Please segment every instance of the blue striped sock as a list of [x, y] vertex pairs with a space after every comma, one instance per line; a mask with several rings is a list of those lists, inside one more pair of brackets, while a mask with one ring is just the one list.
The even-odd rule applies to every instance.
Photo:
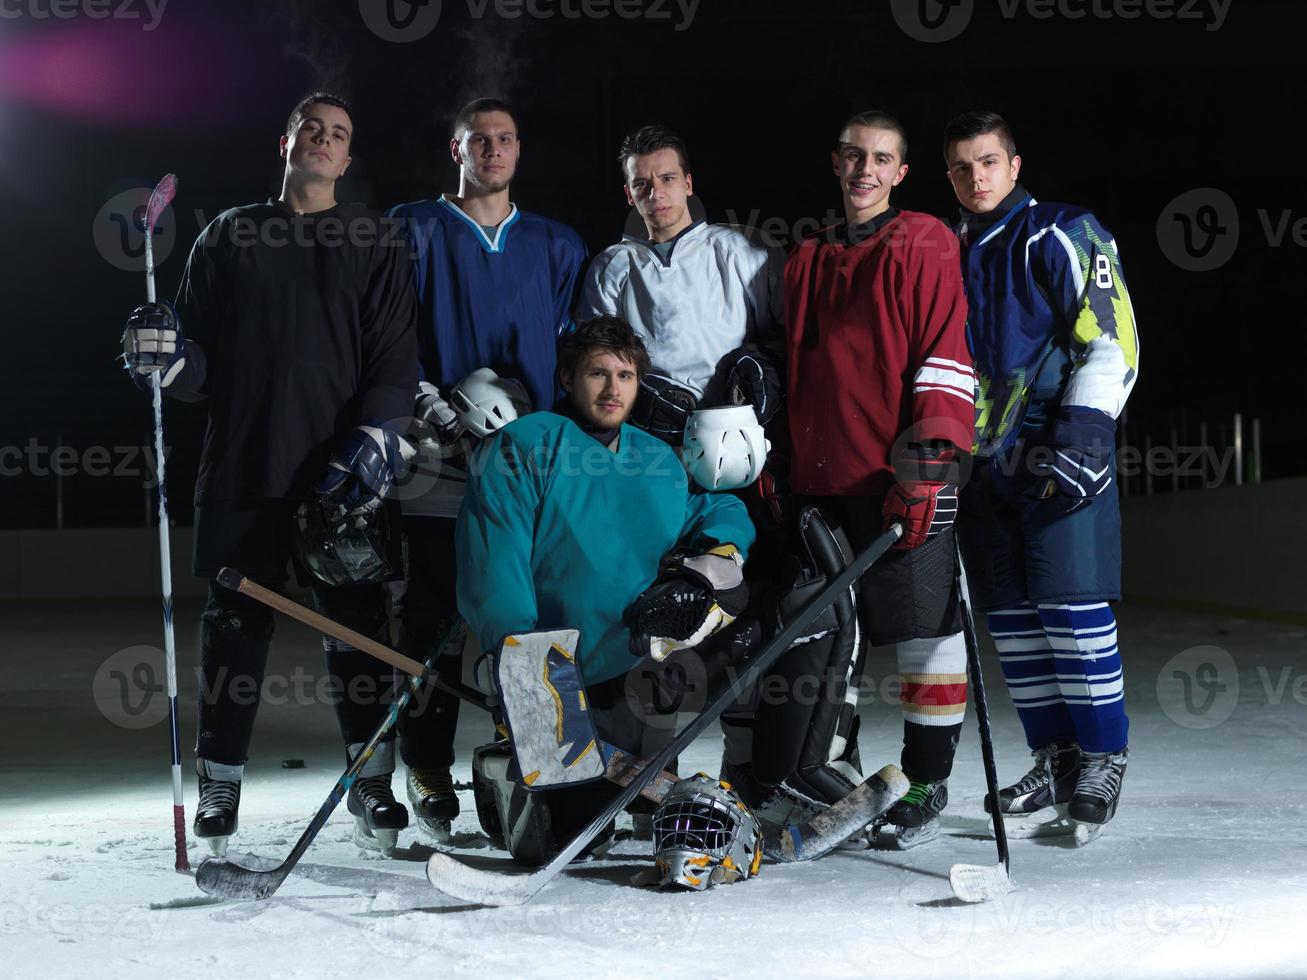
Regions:
[[1008, 689], [1023, 725], [1029, 746], [1038, 749], [1057, 739], [1074, 737], [1076, 727], [1059, 687], [1054, 657], [1039, 614], [1033, 605], [1027, 603], [1020, 606], [987, 613], [987, 624], [998, 651]]
[[1110, 606], [1104, 602], [1091, 603], [1039, 604], [1038, 613], [1055, 658], [1057, 684], [1073, 720], [1076, 738], [1083, 750], [1090, 752], [1115, 752], [1126, 746], [1128, 737], [1128, 720], [1125, 713], [1122, 668], [1117, 641], [1117, 625]]

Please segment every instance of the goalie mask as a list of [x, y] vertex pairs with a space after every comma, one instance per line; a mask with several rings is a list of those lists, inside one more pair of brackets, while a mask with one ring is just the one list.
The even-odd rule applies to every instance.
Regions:
[[334, 496], [314, 493], [296, 511], [295, 552], [300, 563], [319, 580], [331, 587], [385, 581], [393, 570], [388, 559], [389, 524], [386, 507], [379, 507], [367, 513], [350, 515]]
[[692, 414], [687, 425], [681, 451], [682, 461], [690, 476], [701, 486], [710, 491], [741, 489], [754, 483], [762, 473], [770, 446], [751, 406], [733, 406], [699, 410]]
[[660, 804], [653, 817], [653, 825], [656, 867], [660, 886], [677, 885], [701, 891], [720, 883], [730, 884], [757, 874], [763, 854], [761, 826], [730, 785], [700, 773], [677, 783]]
[[481, 368], [474, 371], [453, 388], [448, 402], [465, 427], [476, 436], [483, 438], [489, 436], [520, 416], [527, 414], [532, 410], [529, 396], [521, 383], [515, 379], [499, 377], [491, 368]]

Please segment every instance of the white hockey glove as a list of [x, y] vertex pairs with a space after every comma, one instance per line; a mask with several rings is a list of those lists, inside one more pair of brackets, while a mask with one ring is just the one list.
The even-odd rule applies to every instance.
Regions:
[[411, 431], [422, 452], [440, 459], [447, 459], [466, 453], [473, 443], [465, 436], [466, 428], [455, 411], [441, 395], [438, 388], [428, 382], [419, 382], [414, 408], [414, 422]]

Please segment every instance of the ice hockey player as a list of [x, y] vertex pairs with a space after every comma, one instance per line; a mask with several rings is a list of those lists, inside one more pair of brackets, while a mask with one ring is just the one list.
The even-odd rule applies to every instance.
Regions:
[[[742, 502], [728, 493], [692, 493], [686, 471], [671, 446], [626, 423], [649, 360], [641, 339], [628, 324], [612, 316], [587, 319], [561, 341], [558, 375], [568, 395], [555, 412], [537, 412], [510, 423], [483, 444], [474, 459], [456, 532], [459, 606], [484, 651], [499, 651], [498, 658], [520, 656], [506, 638], [569, 627], [581, 631], [574, 657], [584, 684], [584, 702], [601, 738], [640, 757], [656, 751], [673, 733], [633, 706], [627, 675], [657, 653], [672, 663], [683, 648], [732, 643], [733, 620], [748, 602], [741, 567], [755, 535]], [[521, 862], [540, 863], [552, 856], [608, 802], [618, 789], [606, 780], [531, 792], [484, 767], [481, 751], [473, 758], [477, 781], [488, 782], [503, 806], [483, 821]], [[516, 740], [526, 732], [529, 719], [508, 718]]]
[[966, 699], [965, 656], [955, 583], [957, 557], [953, 529], [961, 464], [970, 447], [974, 406], [974, 376], [965, 338], [966, 302], [956, 262], [956, 243], [947, 227], [933, 217], [892, 207], [890, 193], [908, 173], [903, 125], [885, 112], [873, 111], [853, 116], [842, 128], [830, 160], [842, 194], [846, 221], [802, 241], [786, 262], [785, 287], [788, 340], [788, 408], [793, 447], [793, 490], [819, 506], [830, 524], [842, 526], [855, 552], [868, 545], [892, 519], [902, 522], [906, 531], [898, 547], [861, 579], [857, 621], [874, 646], [894, 644], [901, 678], [904, 739], [901, 768], [911, 781], [910, 791], [887, 815], [900, 847], [914, 846], [937, 836]]
[[[672, 129], [649, 124], [625, 136], [618, 155], [627, 202], [643, 224], [644, 235], [630, 234], [598, 255], [588, 271], [580, 311], [585, 315], [608, 314], [624, 317], [644, 339], [654, 368], [643, 380], [632, 423], [680, 447], [688, 417], [696, 408], [749, 403], [770, 435], [775, 454], [758, 482], [741, 492], [759, 535], [747, 576], [760, 596], [791, 546], [791, 514], [782, 504], [788, 442], [783, 430], [783, 393], [780, 369], [784, 354], [782, 302], [783, 251], [753, 242], [738, 228], [693, 220], [688, 203], [694, 192], [686, 144]], [[752, 719], [733, 711], [721, 720], [725, 739], [724, 764], [732, 769], [732, 778], [748, 781]]]
[[750, 403], [765, 426], [782, 406], [772, 347], [780, 347], [782, 252], [750, 241], [739, 228], [694, 220], [688, 203], [694, 192], [686, 145], [676, 133], [660, 125], [647, 125], [625, 136], [619, 152], [625, 197], [643, 224], [644, 234], [629, 234], [596, 256], [587, 273], [577, 316], [616, 315], [628, 321], [644, 340], [652, 363], [631, 421], [678, 446], [687, 418], [696, 406], [712, 407], [728, 403], [732, 387], [738, 400]]
[[[193, 830], [220, 854], [237, 826], [237, 808], [274, 622], [269, 608], [219, 585], [214, 577], [225, 565], [274, 588], [284, 581], [295, 534], [294, 513], [303, 500], [362, 522], [375, 511], [404, 465], [404, 440], [416, 384], [415, 300], [407, 244], [376, 211], [337, 203], [334, 188], [349, 166], [354, 124], [347, 103], [321, 91], [296, 104], [280, 142], [285, 175], [280, 198], [225, 211], [205, 229], [194, 244], [175, 303], [140, 306], [129, 318], [123, 340], [127, 367], [139, 384], [148, 370], [161, 370], [164, 393], [182, 401], [205, 401], [209, 415], [196, 488], [194, 574], [211, 581], [200, 629], [201, 690], [196, 750], [200, 794]], [[391, 670], [324, 637], [340, 726], [351, 755], [369, 738], [384, 711]], [[350, 793], [349, 806], [367, 834], [376, 829], [392, 842], [408, 816], [390, 792], [394, 745], [380, 748]], [[374, 583], [330, 586], [299, 569], [302, 583], [312, 584], [315, 603], [324, 614], [366, 634], [384, 638], [386, 615], [382, 588]], [[353, 699], [342, 694], [356, 687], [363, 696]]]
[[[568, 328], [586, 252], [578, 234], [561, 223], [518, 209], [509, 196], [523, 146], [514, 110], [500, 99], [482, 98], [465, 105], [454, 121], [449, 151], [460, 175], [458, 194], [397, 206], [390, 214], [406, 223], [415, 252], [422, 381], [414, 410], [422, 436], [411, 482], [400, 489], [408, 551], [408, 571], [402, 616], [405, 652], [422, 661], [441, 643], [456, 612], [453, 530], [466, 482], [466, 449], [505, 421], [486, 409], [512, 407], [513, 416], [554, 404], [557, 337]], [[400, 720], [400, 750], [408, 769], [408, 794], [422, 830], [440, 840], [459, 810], [450, 773], [459, 705], [457, 698], [434, 691]], [[455, 655], [438, 659], [439, 670], [457, 673], [460, 663]], [[463, 384], [455, 400], [451, 388]]]
[[1018, 181], [1022, 164], [1008, 123], [996, 113], [976, 110], [957, 117], [944, 129], [947, 173], [961, 207], [958, 232], [970, 311], [969, 331], [980, 387], [976, 435], [977, 472], [962, 496], [960, 538], [978, 609], [986, 612], [1008, 685], [1036, 760], [1029, 774], [999, 794], [1003, 811], [1022, 815], [1063, 804], [1082, 841], [1094, 836], [1115, 813], [1127, 761], [1128, 728], [1116, 623], [1109, 602], [1120, 598], [1120, 515], [1115, 473], [1115, 423], [1138, 376], [1138, 336], [1115, 239], [1091, 212], [1071, 205], [1037, 202]]

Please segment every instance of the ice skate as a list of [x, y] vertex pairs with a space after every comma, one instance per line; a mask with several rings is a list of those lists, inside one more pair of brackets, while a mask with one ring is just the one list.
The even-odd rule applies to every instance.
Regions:
[[1068, 815], [1073, 822], [1077, 846], [1083, 846], [1097, 839], [1106, 823], [1112, 819], [1116, 812], [1128, 757], [1128, 749], [1123, 748], [1120, 752], [1081, 753], [1080, 775], [1068, 809]]
[[907, 793], [886, 813], [882, 824], [894, 827], [894, 843], [899, 850], [906, 850], [935, 840], [940, 835], [941, 825], [939, 814], [948, 803], [947, 782], [943, 780], [935, 782], [913, 780]]
[[448, 769], [409, 769], [406, 781], [407, 796], [415, 818], [418, 830], [438, 843], [450, 843], [452, 839], [451, 821], [458, 816], [460, 809], [451, 774]]
[[[1015, 839], [1030, 839], [1067, 836], [1074, 832], [1074, 826], [1067, 813], [1080, 771], [1080, 751], [1072, 740], [1057, 740], [1033, 752], [1035, 764], [1018, 782], [999, 790], [999, 802], [1008, 836]], [[987, 796], [984, 803], [986, 812], [990, 812], [990, 802]]]
[[398, 832], [408, 826], [408, 813], [405, 807], [395, 800], [391, 787], [391, 773], [377, 775], [358, 779], [348, 795], [348, 809], [356, 818], [354, 842], [366, 850], [379, 851], [383, 857], [392, 857], [397, 844]]
[[229, 837], [237, 831], [238, 813], [243, 765], [231, 766], [197, 758], [196, 768], [199, 780], [199, 797], [193, 827], [195, 835], [206, 842], [215, 856], [221, 858], [225, 857]]

